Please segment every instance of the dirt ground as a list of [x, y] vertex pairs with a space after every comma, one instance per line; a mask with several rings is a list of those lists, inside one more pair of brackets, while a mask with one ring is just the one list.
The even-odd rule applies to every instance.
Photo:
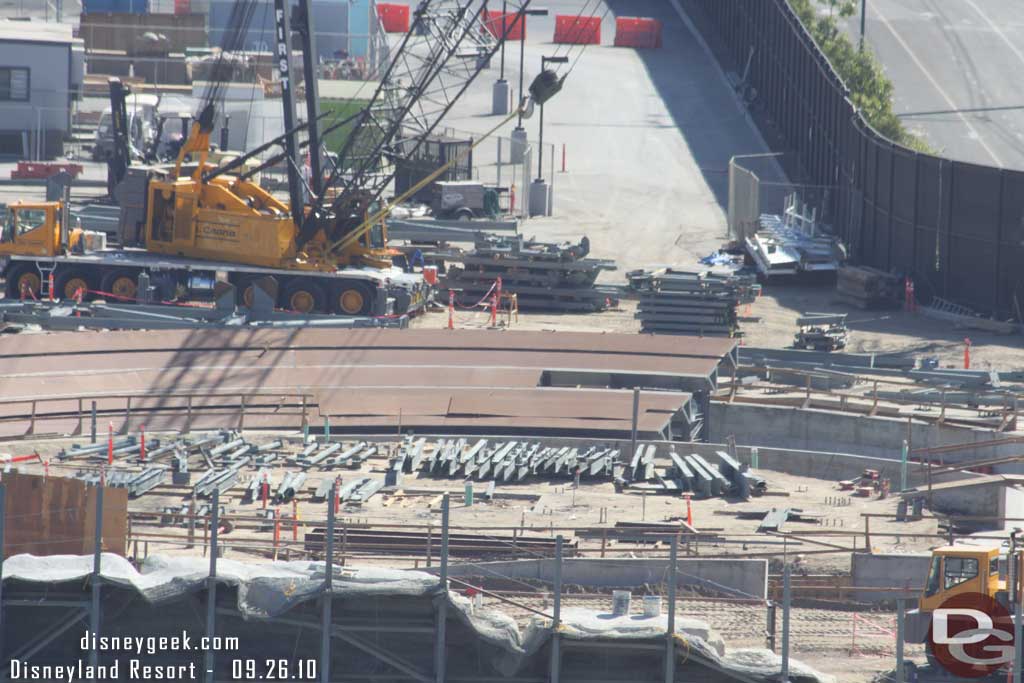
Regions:
[[[963, 368], [965, 337], [971, 340], [971, 368], [1008, 370], [1024, 367], [1024, 338], [1018, 335], [1003, 336], [977, 330], [957, 329], [948, 323], [928, 318], [922, 314], [899, 311], [862, 311], [836, 300], [834, 284], [827, 281], [816, 283], [768, 283], [763, 286], [763, 295], [752, 305], [739, 311], [742, 344], [756, 347], [785, 348], [791, 345], [798, 316], [808, 312], [847, 313], [850, 332], [848, 351], [858, 353], [910, 353], [916, 356], [937, 357], [942, 366]], [[500, 326], [511, 329], [632, 333], [639, 333], [640, 323], [634, 318], [636, 299], [622, 298], [617, 309], [591, 314], [566, 314], [522, 311], [509, 325], [505, 314]], [[489, 324], [489, 311], [482, 307], [478, 311], [456, 310], [455, 328], [486, 328]], [[447, 310], [436, 310], [413, 320], [412, 327], [443, 327], [448, 324]], [[680, 269], [700, 270], [699, 264], [679, 264]]]
[[[688, 544], [683, 551], [699, 557], [731, 556], [796, 559], [799, 571], [808, 574], [847, 574], [850, 569], [850, 553], [865, 549], [864, 513], [895, 514], [897, 499], [861, 498], [839, 490], [838, 483], [764, 470], [769, 494], [749, 500], [713, 498], [692, 501], [693, 525], [708, 537]], [[439, 525], [438, 496], [444, 492], [452, 493], [451, 525], [484, 530], [489, 527], [502, 527], [495, 535], [510, 535], [514, 527], [525, 533], [551, 537], [559, 528], [566, 537], [579, 528], [611, 526], [620, 521], [662, 523], [686, 518], [686, 504], [681, 498], [626, 491], [617, 494], [609, 481], [583, 479], [577, 491], [568, 480], [531, 479], [522, 483], [501, 483], [492, 502], [480, 500], [485, 483], [476, 483], [477, 504], [469, 507], [462, 504], [463, 480], [407, 475], [397, 493], [376, 495], [362, 505], [342, 507], [341, 518], [376, 525]], [[935, 535], [937, 528], [934, 519], [897, 523], [874, 519], [871, 523], [871, 546], [874, 553], [921, 553], [943, 543], [938, 537], [912, 538], [908, 534]], [[310, 471], [295, 509], [303, 522], [312, 523], [327, 518], [324, 504], [310, 502], [310, 494], [323, 479], [339, 475], [347, 482], [358, 476], [383, 477], [393, 444], [381, 444], [380, 454], [367, 460], [360, 470]], [[158, 512], [168, 507], [179, 509], [186, 501], [190, 486], [173, 486], [168, 482], [130, 503], [131, 511]], [[82, 460], [57, 461], [56, 453], [71, 440], [20, 443], [19, 450], [37, 451], [43, 460], [50, 460], [49, 473], [64, 476], [97, 466]], [[756, 533], [760, 516], [774, 508], [795, 508], [817, 517], [817, 522], [788, 522], [779, 537]], [[244, 495], [255, 472], [244, 471], [240, 483], [220, 498], [228, 514], [252, 518], [263, 510], [260, 501], [245, 501]], [[665, 548], [607, 541], [608, 556], [664, 556]], [[236, 528], [233, 537], [270, 542], [273, 532]], [[178, 552], [183, 544], [153, 542], [151, 552]], [[580, 539], [580, 547], [595, 552], [602, 546], [599, 537]], [[294, 466], [270, 470], [271, 488]], [[146, 531], [185, 534], [184, 528], [154, 526]], [[193, 457], [193, 483], [206, 469]], [[275, 435], [249, 435], [252, 443], [268, 443]], [[282, 517], [291, 517], [294, 507], [289, 503], [277, 507]], [[42, 474], [42, 465], [30, 464], [23, 471]], [[281, 449], [293, 453], [299, 451], [298, 441]], [[752, 519], [736, 518], [741, 511], [758, 515]], [[289, 525], [284, 523], [283, 539], [290, 539]]]

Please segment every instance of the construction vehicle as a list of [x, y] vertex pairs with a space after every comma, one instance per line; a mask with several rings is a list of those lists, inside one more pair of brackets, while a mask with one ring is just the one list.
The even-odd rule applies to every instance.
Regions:
[[[501, 40], [484, 39], [482, 7], [470, 0], [423, 0], [416, 9], [411, 27], [392, 54], [379, 85], [364, 110], [322, 128], [315, 64], [304, 59], [306, 122], [296, 122], [290, 41], [278, 40], [276, 60], [284, 108], [284, 134], [226, 163], [214, 164], [210, 158], [215, 109], [227, 79], [209, 83], [200, 110], [174, 165], [132, 169], [146, 174], [134, 198], [121, 196], [122, 245], [118, 248], [74, 254], [61, 204], [12, 204], [7, 219], [9, 239], [0, 244], [8, 297], [49, 295], [69, 299], [81, 290], [123, 300], [136, 299], [138, 276], [145, 271], [160, 300], [189, 300], [211, 295], [216, 277], [226, 277], [239, 291], [239, 305], [252, 306], [256, 279], [269, 275], [278, 280], [278, 306], [295, 311], [366, 315], [413, 312], [425, 304], [428, 290], [420, 274], [406, 273], [392, 265], [384, 219], [403, 196], [386, 205], [382, 196], [392, 182], [398, 161], [413, 157], [498, 48]], [[328, 155], [308, 154], [311, 171], [306, 182], [301, 171], [301, 149], [322, 150], [321, 140], [332, 131], [348, 127], [349, 133], [330, 173], [320, 167]], [[241, 47], [256, 0], [235, 0], [232, 31], [226, 32], [220, 56], [227, 59]], [[251, 180], [257, 172], [286, 161], [289, 202], [282, 201]], [[317, 55], [308, 19], [310, 0], [301, 1], [295, 14], [304, 55]], [[530, 86], [534, 101], [541, 102], [560, 90], [561, 79], [547, 71]], [[274, 0], [278, 35], [292, 35], [288, 2]], [[276, 146], [284, 149], [251, 168], [245, 165]], [[443, 166], [408, 191], [417, 191], [446, 170]], [[403, 58], [406, 51], [415, 52], [415, 59]]]
[[[934, 653], [931, 636], [935, 611], [943, 606], [970, 607], [984, 611], [982, 603], [989, 601], [1004, 608], [1007, 621], [1014, 610], [1015, 604], [1021, 597], [1022, 579], [1024, 575], [1024, 548], [1018, 544], [1019, 528], [1011, 533], [1009, 545], [1004, 558], [1002, 546], [957, 545], [941, 547], [933, 550], [928, 575], [916, 609], [906, 612], [904, 634], [907, 643], [925, 643], [929, 664], [937, 678], [927, 680], [963, 680], [948, 675]], [[996, 628], [1012, 628], [1012, 623], [1001, 623], [997, 616], [991, 615], [996, 623]], [[1006, 680], [1004, 673], [997, 676], [997, 680]]]
[[794, 337], [793, 348], [821, 351], [829, 352], [845, 348], [847, 343], [848, 333], [846, 325], [846, 314], [807, 313], [797, 319], [798, 330]]

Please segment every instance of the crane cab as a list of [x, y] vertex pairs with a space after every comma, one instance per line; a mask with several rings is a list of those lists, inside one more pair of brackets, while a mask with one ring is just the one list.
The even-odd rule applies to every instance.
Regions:
[[62, 253], [60, 215], [61, 217], [61, 202], [41, 202], [35, 203], [17, 202], [8, 206], [0, 231], [0, 256], [14, 255], [52, 257]]

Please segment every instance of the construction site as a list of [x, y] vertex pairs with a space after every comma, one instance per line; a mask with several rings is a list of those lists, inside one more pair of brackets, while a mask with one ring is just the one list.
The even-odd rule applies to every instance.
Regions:
[[[980, 168], [919, 153], [853, 139], [870, 131], [787, 0], [424, 0], [384, 4], [369, 0], [29, 0], [0, 10], [0, 202], [4, 203], [0, 262], [0, 681], [107, 680], [548, 683], [570, 682], [927, 683], [1022, 681], [1024, 615], [1024, 367], [1014, 175], [1001, 169], [994, 209], [969, 179]], [[990, 212], [997, 236], [982, 236]]]

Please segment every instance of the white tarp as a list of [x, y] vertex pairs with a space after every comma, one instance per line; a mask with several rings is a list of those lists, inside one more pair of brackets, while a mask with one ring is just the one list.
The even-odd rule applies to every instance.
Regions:
[[[284, 613], [300, 603], [314, 599], [320, 592], [324, 576], [324, 564], [306, 561], [257, 563], [218, 559], [217, 581], [238, 587], [238, 609], [247, 618], [271, 618]], [[101, 557], [101, 571], [106, 582], [135, 590], [151, 603], [173, 600], [204, 585], [209, 575], [208, 558], [151, 556], [144, 561], [141, 572], [120, 556], [104, 553]], [[728, 650], [724, 641], [705, 621], [679, 617], [674, 626], [681, 660], [690, 656], [741, 680], [776, 681], [782, 665], [779, 657], [767, 649]], [[514, 619], [498, 610], [474, 610], [469, 599], [450, 591], [446, 594], [455, 616], [473, 628], [482, 639], [500, 648], [505, 654], [494, 665], [511, 676], [529, 657], [544, 647], [551, 635], [551, 621], [534, 617], [522, 633]], [[436, 594], [438, 577], [424, 572], [367, 567], [362, 568], [334, 567], [333, 592], [339, 596], [399, 596], [420, 597]], [[568, 639], [652, 639], [666, 636], [667, 616], [614, 615], [570, 607], [562, 611], [561, 635]], [[11, 557], [2, 564], [4, 581], [18, 580], [37, 583], [56, 583], [83, 579], [91, 574], [93, 557], [63, 555], [39, 557], [24, 554]], [[834, 683], [834, 678], [817, 672], [796, 661], [790, 661], [792, 683]]]

